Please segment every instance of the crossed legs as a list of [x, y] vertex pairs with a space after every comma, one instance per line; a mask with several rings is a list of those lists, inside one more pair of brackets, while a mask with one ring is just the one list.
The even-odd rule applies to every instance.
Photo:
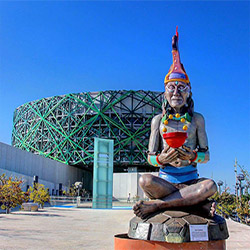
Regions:
[[[139, 183], [145, 194], [152, 200], [147, 202], [140, 202], [136, 204], [133, 208], [135, 213], [138, 217], [145, 218], [150, 214], [155, 212], [159, 210], [165, 210], [170, 209], [176, 207], [187, 207], [191, 206], [196, 205], [204, 201], [211, 196], [217, 191], [217, 187], [214, 181], [210, 179], [203, 179], [199, 182], [189, 185], [185, 186], [185, 184], [183, 188], [179, 189], [172, 184], [159, 177], [154, 176], [150, 174], [145, 174], [140, 177]], [[211, 212], [212, 217], [215, 209], [215, 204], [210, 204], [210, 207], [208, 213]]]

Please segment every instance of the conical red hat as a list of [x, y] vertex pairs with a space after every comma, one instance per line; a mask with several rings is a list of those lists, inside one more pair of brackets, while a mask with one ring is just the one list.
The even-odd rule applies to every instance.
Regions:
[[178, 41], [179, 37], [178, 32], [178, 25], [176, 28], [176, 34], [173, 38], [176, 42], [175, 46], [173, 46], [172, 52], [173, 60], [173, 64], [172, 64], [168, 73], [165, 78], [164, 83], [166, 84], [169, 82], [176, 81], [180, 81], [188, 84], [189, 82], [190, 84], [189, 80], [188, 75], [187, 75], [183, 66], [180, 60], [180, 55], [178, 49]]

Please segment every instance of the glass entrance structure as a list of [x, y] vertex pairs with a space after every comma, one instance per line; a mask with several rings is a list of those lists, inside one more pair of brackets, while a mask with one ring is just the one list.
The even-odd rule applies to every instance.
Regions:
[[113, 186], [113, 140], [107, 139], [94, 138], [94, 158], [93, 181], [93, 195], [92, 208], [112, 208]]

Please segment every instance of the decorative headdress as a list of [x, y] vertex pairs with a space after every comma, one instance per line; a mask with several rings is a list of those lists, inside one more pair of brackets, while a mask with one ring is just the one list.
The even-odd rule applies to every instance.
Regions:
[[189, 79], [187, 74], [186, 73], [183, 65], [180, 60], [180, 55], [178, 49], [178, 41], [179, 37], [178, 30], [178, 25], [176, 28], [176, 35], [173, 36], [172, 41], [172, 48], [173, 62], [167, 75], [166, 76], [164, 81], [165, 85], [169, 82], [174, 81], [180, 81], [190, 85]]

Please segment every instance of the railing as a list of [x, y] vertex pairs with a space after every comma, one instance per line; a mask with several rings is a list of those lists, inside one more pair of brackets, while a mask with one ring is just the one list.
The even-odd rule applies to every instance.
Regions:
[[[60, 196], [50, 196], [50, 205], [53, 206], [64, 206], [68, 205], [83, 206], [83, 207], [86, 206], [91, 207], [92, 199], [92, 197], [80, 197]], [[127, 198], [119, 198], [117, 199], [113, 197], [112, 203], [113, 201], [113, 206], [118, 207], [131, 207], [137, 202], [140, 200], [147, 200], [149, 199], [144, 199], [137, 197], [131, 197], [129, 201]]]
[[79, 205], [79, 203], [81, 203], [92, 202], [92, 198], [84, 197], [79, 197], [81, 196], [76, 197], [62, 196], [50, 196], [50, 202], [51, 206], [60, 205], [72, 204]]

